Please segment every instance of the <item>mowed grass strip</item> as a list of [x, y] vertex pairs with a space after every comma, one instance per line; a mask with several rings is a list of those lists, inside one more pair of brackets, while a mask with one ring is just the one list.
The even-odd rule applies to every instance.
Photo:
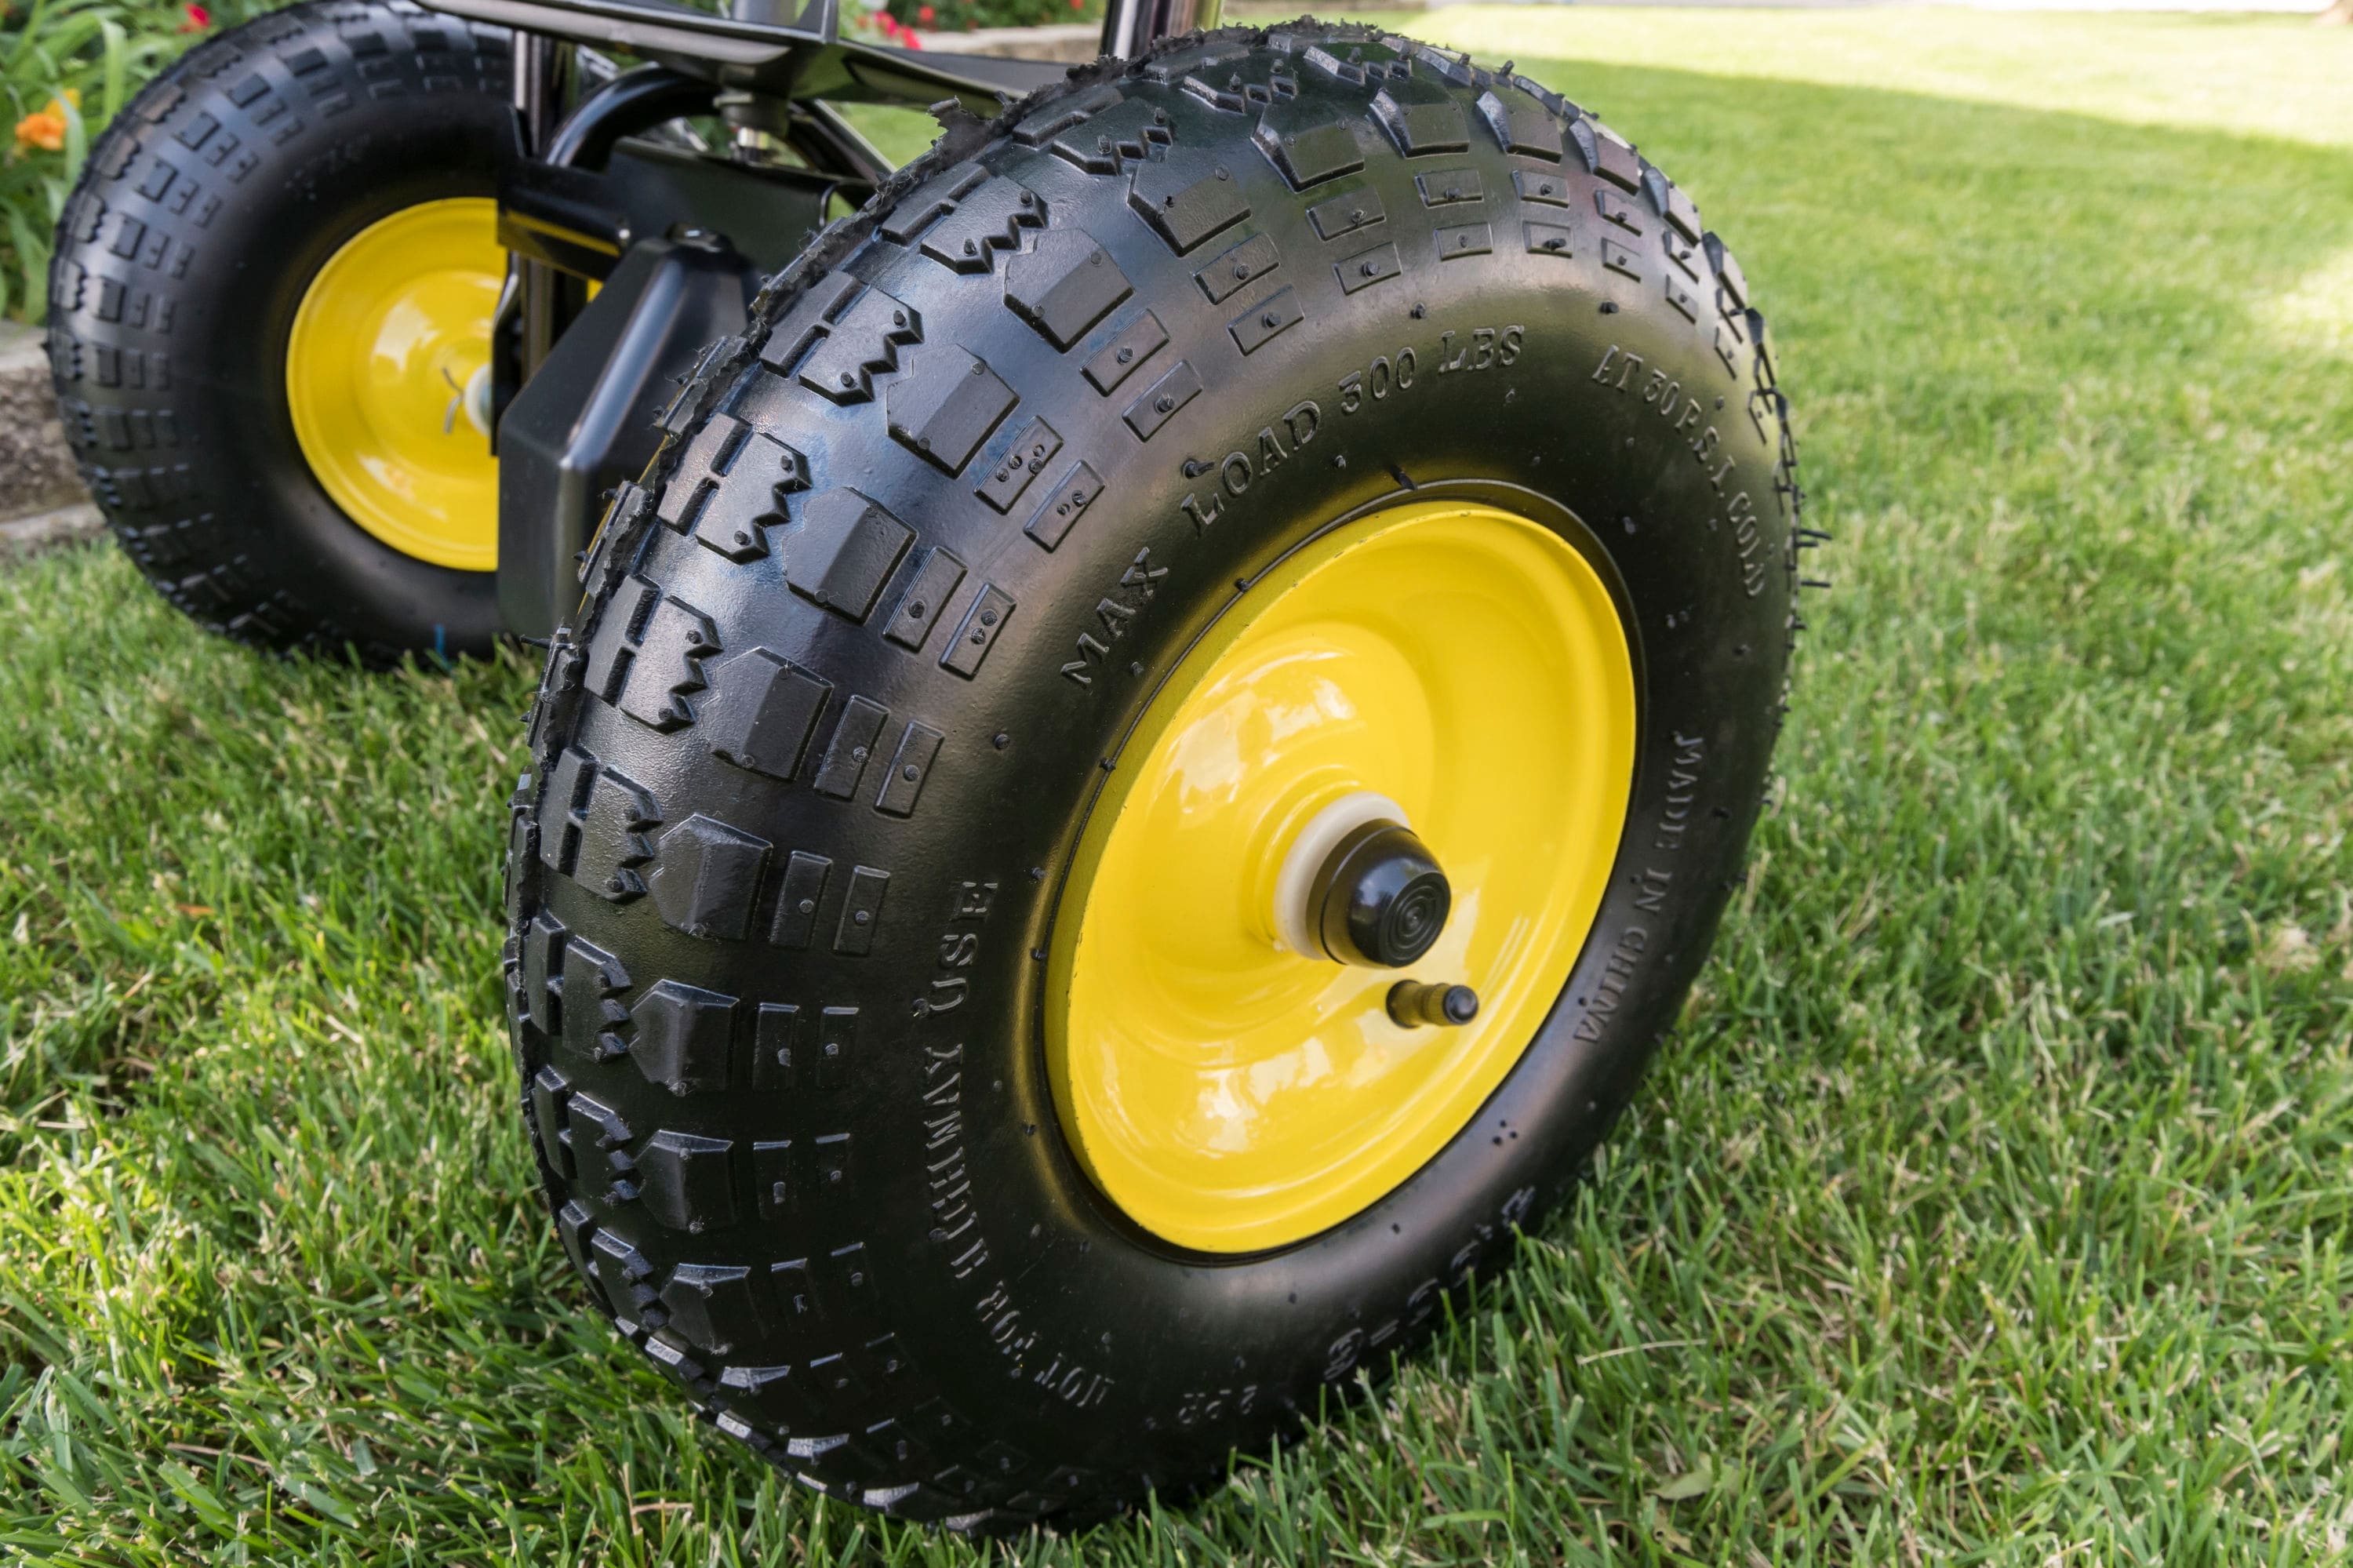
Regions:
[[[1194, 1510], [994, 1550], [1034, 1563], [2343, 1562], [2353, 1544], [2346, 1369], [2353, 1353], [2353, 152], [2327, 127], [2262, 140], [2219, 126], [2072, 112], [2080, 41], [2148, 96], [2198, 89], [2179, 21], [1970, 17], [2011, 40], [2003, 103], [1903, 91], [1952, 63], [1951, 18], [1911, 12], [1806, 18], [1812, 38], [1867, 29], [1871, 85], [1740, 79], [1708, 13], [1512, 12], [1504, 53], [1605, 115], [1692, 190], [1756, 281], [1798, 408], [1812, 522], [1832, 531], [1782, 755], [1783, 794], [1682, 1032], [1590, 1183], [1379, 1397], [1333, 1417]], [[259, 660], [194, 633], [101, 548], [51, 556], [0, 575], [0, 1554], [55, 1563], [970, 1563], [992, 1550], [873, 1520], [792, 1489], [685, 1410], [586, 1307], [533, 1195], [498, 1011], [496, 863], [531, 675], [522, 662], [384, 678]], [[2297, 23], [2200, 22], [2243, 81], [2302, 81], [2320, 34]], [[1428, 35], [1498, 24], [1460, 12], [1416, 19]], [[1708, 75], [1665, 68], [1688, 37]]]

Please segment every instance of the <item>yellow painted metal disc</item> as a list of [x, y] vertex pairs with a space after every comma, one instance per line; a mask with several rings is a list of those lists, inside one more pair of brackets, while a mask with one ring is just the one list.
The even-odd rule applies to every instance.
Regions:
[[297, 310], [287, 352], [287, 390], [296, 439], [311, 471], [330, 497], [361, 528], [397, 551], [437, 566], [487, 572], [497, 565], [497, 470], [481, 421], [492, 320], [506, 268], [497, 241], [494, 201], [465, 196], [426, 202], [400, 210], [362, 230], [333, 253], [310, 284]]
[[[1637, 733], [1632, 661], [1619, 611], [1591, 565], [1555, 533], [1493, 506], [1437, 501], [1388, 508], [1295, 551], [1210, 629], [1173, 673], [1124, 749], [1090, 816], [1055, 926], [1045, 1023], [1051, 1088], [1071, 1145], [1100, 1190], [1141, 1227], [1171, 1242], [1215, 1254], [1261, 1250], [1303, 1239], [1356, 1215], [1409, 1177], [1464, 1128], [1525, 1051], [1557, 998], [1601, 900], [1627, 811]], [[1454, 906], [1437, 946], [1404, 970], [1354, 967], [1286, 949], [1278, 933], [1274, 888], [1289, 844], [1326, 807], [1366, 794], [1393, 801], [1449, 875]], [[1386, 1016], [1384, 997], [1399, 978], [1472, 985], [1482, 1006], [1466, 1027], [1404, 1029]]]

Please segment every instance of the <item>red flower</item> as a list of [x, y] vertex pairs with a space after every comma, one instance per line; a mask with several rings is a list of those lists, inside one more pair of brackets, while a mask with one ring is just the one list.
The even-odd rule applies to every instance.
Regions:
[[184, 5], [185, 18], [175, 31], [185, 34], [203, 31], [210, 26], [212, 19], [208, 9], [200, 4], [189, 3]]
[[923, 5], [917, 10], [917, 20], [927, 27], [934, 22], [936, 14], [934, 7], [929, 5]]

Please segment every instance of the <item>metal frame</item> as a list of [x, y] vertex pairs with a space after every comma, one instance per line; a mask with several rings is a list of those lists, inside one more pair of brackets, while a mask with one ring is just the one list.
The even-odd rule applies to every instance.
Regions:
[[[499, 177], [499, 236], [511, 259], [493, 332], [494, 443], [501, 455], [499, 600], [512, 630], [543, 637], [569, 612], [575, 556], [587, 544], [604, 495], [641, 470], [656, 447], [644, 406], [652, 388], [687, 374], [705, 344], [742, 328], [760, 278], [781, 269], [827, 220], [836, 196], [863, 203], [891, 168], [834, 105], [844, 102], [956, 102], [981, 115], [1066, 76], [1060, 63], [905, 49], [843, 37], [838, 0], [734, 0], [721, 13], [671, 0], [422, 0], [430, 8], [516, 30], [512, 92], [517, 129]], [[1133, 59], [1163, 38], [1217, 24], [1221, 0], [1110, 0], [1101, 37], [1104, 55]], [[672, 128], [696, 120], [723, 125], [723, 148]], [[621, 71], [598, 50], [618, 48], [647, 62]]]

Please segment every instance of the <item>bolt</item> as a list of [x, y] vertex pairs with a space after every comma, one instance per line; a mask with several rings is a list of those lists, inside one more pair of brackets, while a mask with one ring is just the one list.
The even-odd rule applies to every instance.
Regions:
[[1468, 986], [1445, 983], [1425, 984], [1410, 980], [1399, 980], [1387, 994], [1385, 1008], [1392, 1021], [1401, 1028], [1461, 1026], [1472, 1021], [1479, 1012], [1479, 998]]

